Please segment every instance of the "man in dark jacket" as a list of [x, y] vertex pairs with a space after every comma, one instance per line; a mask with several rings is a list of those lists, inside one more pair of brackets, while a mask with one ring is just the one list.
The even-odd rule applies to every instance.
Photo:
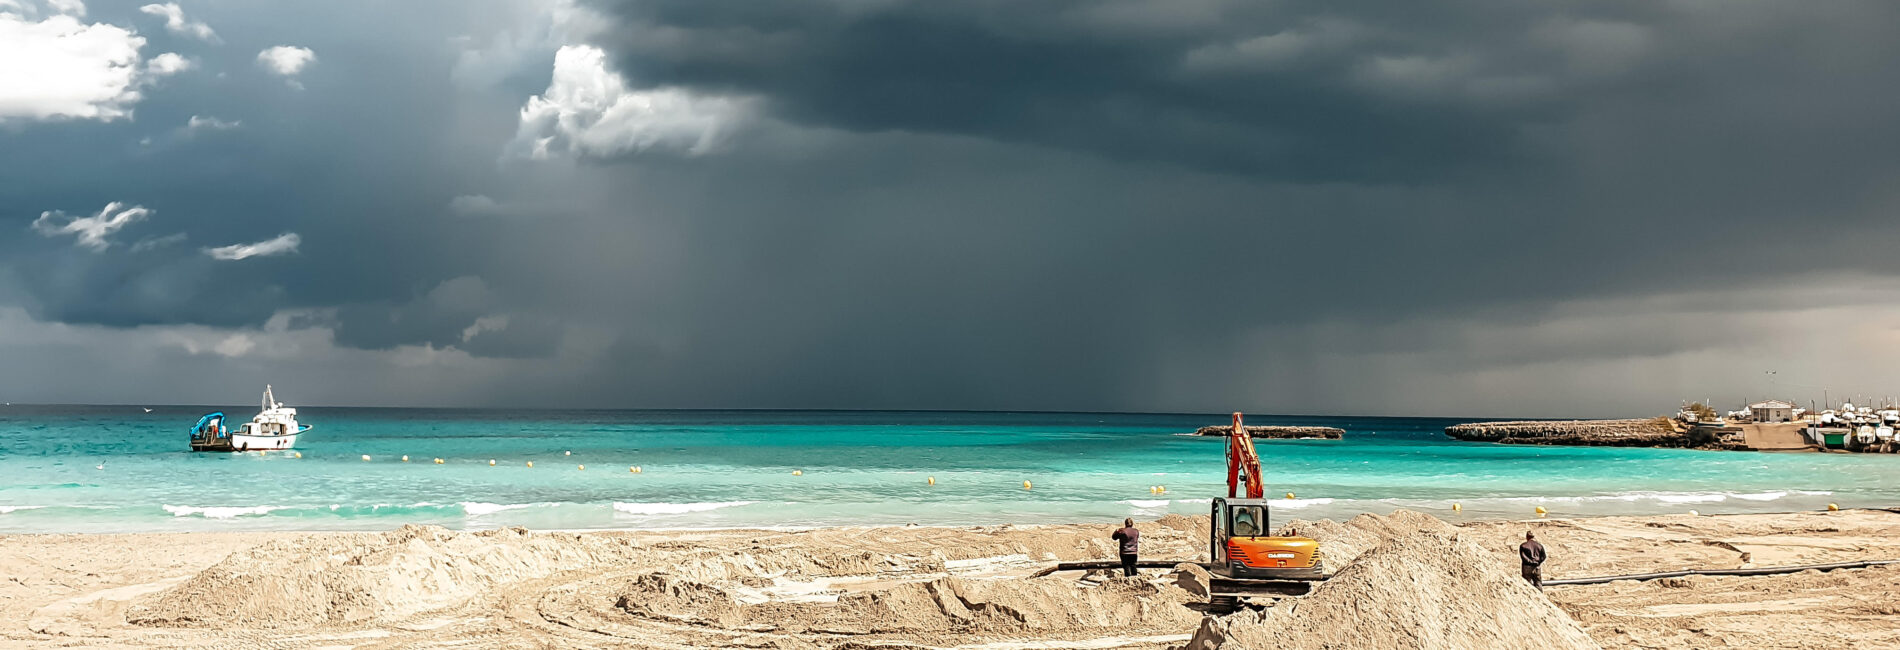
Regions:
[[1534, 533], [1526, 531], [1526, 540], [1519, 548], [1521, 564], [1522, 577], [1534, 586], [1541, 590], [1542, 586], [1541, 575], [1541, 565], [1546, 559], [1546, 551], [1543, 545], [1535, 540]]
[[1140, 532], [1134, 527], [1132, 517], [1124, 520], [1124, 527], [1112, 533], [1111, 538], [1120, 541], [1120, 558], [1124, 575], [1130, 577], [1138, 575], [1137, 566], [1139, 539]]

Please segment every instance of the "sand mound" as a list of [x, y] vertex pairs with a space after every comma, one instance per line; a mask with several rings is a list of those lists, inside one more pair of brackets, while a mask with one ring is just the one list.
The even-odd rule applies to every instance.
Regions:
[[1330, 519], [1317, 521], [1293, 520], [1283, 525], [1275, 534], [1285, 536], [1307, 536], [1320, 542], [1324, 560], [1329, 570], [1336, 570], [1350, 564], [1363, 553], [1379, 546], [1394, 538], [1416, 531], [1424, 530], [1450, 534], [1456, 530], [1453, 526], [1429, 515], [1407, 510], [1398, 510], [1389, 515], [1361, 514], [1345, 522], [1338, 522]]
[[759, 632], [815, 632], [846, 635], [901, 633], [986, 633], [1193, 625], [1199, 615], [1179, 605], [1189, 598], [1176, 587], [1135, 579], [1115, 579], [1096, 587], [1083, 587], [1065, 579], [977, 580], [950, 578], [898, 583], [884, 588], [841, 594], [834, 600], [791, 601], [756, 598], [740, 589], [720, 587], [664, 573], [635, 576], [615, 605], [633, 617], [679, 624]]
[[272, 542], [233, 555], [184, 582], [130, 608], [126, 620], [139, 625], [187, 627], [237, 625], [271, 628], [398, 618], [462, 603], [500, 583], [547, 576], [563, 570], [592, 565], [630, 550], [623, 542], [601, 538], [535, 536], [517, 528], [458, 534], [438, 527], [409, 525], [383, 534], [307, 538], [290, 542]]
[[[1518, 576], [1516, 565], [1502, 554], [1489, 551], [1441, 523], [1398, 535], [1361, 555], [1304, 598], [1272, 608], [1205, 620], [1187, 650], [1281, 647], [1292, 648], [1599, 648], [1566, 614]], [[1411, 518], [1395, 515], [1380, 522], [1347, 525], [1371, 536], [1383, 524], [1401, 523]]]

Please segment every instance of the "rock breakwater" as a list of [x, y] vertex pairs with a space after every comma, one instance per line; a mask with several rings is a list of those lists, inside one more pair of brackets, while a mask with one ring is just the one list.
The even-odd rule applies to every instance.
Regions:
[[[1340, 428], [1312, 426], [1244, 426], [1251, 438], [1260, 439], [1323, 439], [1336, 440], [1343, 439], [1345, 431]], [[1196, 435], [1205, 436], [1227, 436], [1231, 430], [1231, 426], [1205, 426], [1196, 431]]]
[[1447, 436], [1461, 441], [1509, 444], [1650, 447], [1721, 449], [1736, 448], [1732, 444], [1721, 442], [1715, 432], [1698, 429], [1681, 430], [1664, 418], [1644, 419], [1549, 421], [1509, 421], [1459, 424], [1444, 429]]

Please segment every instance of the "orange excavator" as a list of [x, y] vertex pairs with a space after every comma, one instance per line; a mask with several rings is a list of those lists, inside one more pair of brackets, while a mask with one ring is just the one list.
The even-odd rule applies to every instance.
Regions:
[[1264, 480], [1260, 459], [1250, 436], [1242, 426], [1242, 413], [1235, 412], [1227, 443], [1228, 496], [1213, 500], [1210, 548], [1212, 573], [1230, 583], [1242, 581], [1313, 581], [1325, 578], [1319, 544], [1311, 538], [1273, 536], [1270, 526], [1269, 500], [1264, 498]]

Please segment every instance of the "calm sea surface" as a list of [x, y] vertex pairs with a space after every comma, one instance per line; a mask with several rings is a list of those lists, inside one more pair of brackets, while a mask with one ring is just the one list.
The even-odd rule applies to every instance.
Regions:
[[[472, 528], [518, 525], [545, 529], [1094, 522], [1205, 512], [1208, 498], [1224, 492], [1223, 442], [1175, 435], [1228, 421], [1224, 414], [1170, 415], [918, 412], [636, 411], [540, 411], [300, 408], [300, 420], [316, 427], [299, 442], [300, 459], [288, 453], [211, 454], [187, 452], [187, 430], [208, 407], [0, 406], [0, 533], [213, 530], [379, 530], [410, 522]], [[1441, 429], [1461, 419], [1249, 416], [1249, 424], [1311, 424], [1344, 428], [1345, 441], [1259, 441], [1273, 496], [1296, 493], [1273, 510], [1274, 518], [1336, 517], [1409, 508], [1449, 518], [1528, 516], [1541, 504], [1554, 516], [1772, 511], [1900, 504], [1900, 455], [1780, 454], [1643, 449], [1539, 447], [1462, 443], [1445, 439]], [[256, 411], [252, 406], [221, 408], [241, 423]]]

